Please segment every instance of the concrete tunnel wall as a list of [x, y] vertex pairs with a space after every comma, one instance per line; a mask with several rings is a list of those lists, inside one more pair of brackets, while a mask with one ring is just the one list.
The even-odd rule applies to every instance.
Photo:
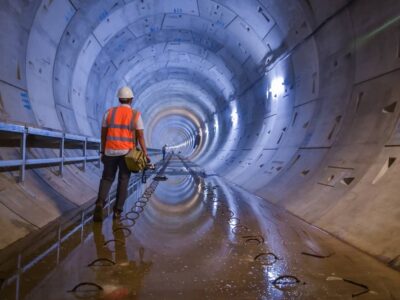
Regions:
[[[123, 85], [132, 85], [136, 95], [135, 107], [142, 111], [148, 144], [159, 149], [165, 142], [208, 170], [209, 174], [216, 173], [386, 262], [396, 263], [400, 254], [399, 152], [400, 37], [400, 2], [395, 0], [346, 1], [198, 0], [85, 1], [77, 0], [2, 0], [0, 10], [0, 121], [15, 122], [98, 137], [101, 117], [105, 110], [116, 103], [116, 90]], [[63, 178], [57, 176], [52, 168], [30, 170], [24, 184], [15, 183], [14, 172], [0, 173], [0, 226], [5, 229], [0, 236], [0, 248], [4, 248], [69, 211], [93, 200], [96, 196], [100, 171], [93, 165], [84, 173], [76, 166], [67, 166]], [[19, 156], [16, 149], [0, 148], [1, 159]], [[54, 150], [33, 149], [29, 154], [35, 157], [54, 155]], [[197, 133], [201, 137], [199, 147], [193, 147]]]

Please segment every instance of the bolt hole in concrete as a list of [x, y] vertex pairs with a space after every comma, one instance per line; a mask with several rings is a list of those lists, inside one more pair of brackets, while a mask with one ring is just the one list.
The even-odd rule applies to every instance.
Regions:
[[396, 157], [389, 157], [384, 163], [380, 170], [374, 179], [373, 178], [372, 184], [375, 184], [379, 182], [384, 175], [388, 172], [389, 168], [391, 168], [395, 161], [396, 161]]
[[390, 113], [394, 113], [397, 105], [397, 102], [394, 102], [386, 106], [382, 109], [382, 112], [387, 114]]
[[301, 173], [302, 177], [303, 176], [309, 175], [307, 174], [311, 171], [309, 170], [303, 170]]
[[341, 180], [340, 182], [344, 185], [348, 186], [352, 183], [355, 178], [353, 177], [346, 177], [342, 179]]

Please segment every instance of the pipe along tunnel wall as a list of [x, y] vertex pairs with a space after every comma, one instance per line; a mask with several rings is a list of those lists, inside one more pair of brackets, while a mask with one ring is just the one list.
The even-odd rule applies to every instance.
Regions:
[[[205, 168], [209, 174], [218, 174], [387, 263], [394, 267], [399, 267], [400, 243], [399, 159], [400, 133], [398, 128], [400, 85], [400, 2], [396, 0], [345, 1], [197, 0], [86, 1], [78, 0], [0, 0], [0, 120], [90, 136], [98, 136], [101, 117], [106, 109], [116, 103], [116, 89], [122, 85], [132, 85], [136, 96], [134, 107], [142, 111], [148, 144], [156, 149], [165, 144]], [[69, 211], [95, 199], [101, 170], [89, 163], [85, 173], [76, 166], [66, 166], [62, 178], [51, 168], [28, 170], [25, 183], [16, 183], [15, 172], [1, 172], [0, 177], [0, 248], [5, 249], [16, 241], [38, 230]], [[6, 147], [0, 147], [1, 160], [20, 156], [17, 147]], [[32, 149], [27, 154], [33, 157], [55, 156], [55, 149]]]

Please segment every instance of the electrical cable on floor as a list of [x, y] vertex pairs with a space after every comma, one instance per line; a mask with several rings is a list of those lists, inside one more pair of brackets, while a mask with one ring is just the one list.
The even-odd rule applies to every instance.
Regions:
[[124, 223], [125, 221], [132, 222], [131, 224], [122, 224], [125, 225], [125, 227], [131, 227], [135, 225], [136, 224], [135, 219], [130, 218], [126, 217], [120, 219], [121, 223]]
[[360, 292], [352, 294], [352, 298], [357, 297], [364, 294], [369, 292], [370, 291], [369, 287], [363, 284], [356, 282], [355, 281], [343, 278], [343, 281], [357, 286], [363, 288], [364, 288], [364, 290]]
[[131, 231], [128, 227], [118, 227], [112, 231], [114, 232], [112, 233], [115, 233], [119, 231], [123, 231], [121, 232], [127, 231], [128, 233], [126, 236], [124, 233], [124, 236], [125, 238], [130, 235], [131, 235], [132, 232]]
[[[103, 291], [103, 288], [99, 285], [95, 283], [91, 282], [83, 282], [78, 284], [70, 290], [66, 292], [73, 293], [77, 292], [80, 287], [85, 286], [91, 286], [96, 288], [97, 290], [94, 291]], [[87, 292], [89, 291], [84, 291]]]
[[108, 244], [113, 242], [116, 243], [125, 244], [125, 242], [120, 240], [115, 239], [112, 239], [108, 240], [104, 242], [104, 246], [108, 245]]
[[[140, 214], [138, 212], [134, 211], [130, 211], [126, 213], [125, 217], [126, 219], [135, 220], [139, 218]], [[130, 217], [131, 214], [133, 214], [136, 216], [134, 217]]]
[[236, 225], [231, 229], [231, 230], [233, 234], [241, 235], [242, 234], [251, 232], [251, 231], [247, 226], [240, 224]]
[[296, 276], [290, 275], [281, 275], [272, 281], [273, 286], [278, 289], [280, 290], [284, 290], [290, 288], [291, 288], [301, 283], [301, 282]]
[[327, 255], [315, 254], [316, 253], [301, 252], [302, 255], [310, 256], [312, 257], [319, 258], [324, 259], [322, 258], [327, 258], [331, 257], [334, 253], [331, 253]]
[[[136, 221], [140, 216], [140, 213], [144, 211], [144, 207], [148, 204], [147, 203], [154, 192], [158, 184], [153, 181], [151, 185], [146, 189], [144, 193], [130, 210], [130, 211], [126, 213], [124, 218], [120, 220], [121, 222], [124, 220], [129, 220], [133, 222], [131, 226], [135, 225]], [[97, 288], [97, 291], [103, 291], [103, 288], [99, 285], [95, 283], [89, 282], [82, 282], [75, 286], [74, 288], [67, 292], [73, 293], [77, 293], [79, 288], [83, 286], [92, 286]], [[128, 235], [124, 234], [125, 238], [131, 235], [132, 231], [127, 226], [122, 227], [118, 227], [113, 230], [114, 233], [120, 231], [124, 232], [128, 232]], [[108, 261], [115, 265], [115, 262], [104, 258], [98, 258], [89, 264], [88, 266], [94, 266], [96, 262], [103, 261]], [[110, 243], [118, 243], [125, 244], [125, 242], [120, 240], [112, 239], [104, 242], [104, 246], [106, 246]], [[169, 163], [170, 157], [160, 170], [157, 175], [160, 176], [164, 171], [166, 167]], [[136, 218], [131, 218], [128, 216], [132, 214], [136, 214]], [[144, 201], [140, 199], [147, 199]], [[79, 295], [74, 295], [77, 297]]]
[[[254, 261], [257, 261], [264, 265], [270, 266], [277, 262], [279, 259], [274, 253], [270, 252], [266, 253], [261, 253], [254, 257]], [[270, 260], [271, 256], [273, 260], [271, 262]]]
[[259, 243], [259, 244], [263, 244], [265, 242], [264, 238], [260, 235], [250, 235], [246, 236], [242, 236], [243, 240], [244, 238], [246, 243], [253, 241], [255, 241]]
[[139, 201], [141, 200], [135, 202], [135, 206], [140, 207], [145, 207], [147, 204], [147, 202], [143, 201]]
[[[116, 264], [115, 262], [107, 258], [97, 258], [99, 259], [95, 259], [95, 260], [88, 264], [88, 267], [97, 266], [102, 267], [106, 267], [111, 266]], [[100, 262], [105, 262], [109, 264], [97, 264]]]

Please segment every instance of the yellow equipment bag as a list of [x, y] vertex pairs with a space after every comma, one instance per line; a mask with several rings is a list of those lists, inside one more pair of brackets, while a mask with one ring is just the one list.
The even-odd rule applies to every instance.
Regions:
[[129, 170], [136, 173], [141, 171], [144, 170], [147, 164], [147, 160], [146, 157], [142, 151], [136, 148], [133, 148], [127, 155], [126, 153], [125, 160], [126, 164]]

